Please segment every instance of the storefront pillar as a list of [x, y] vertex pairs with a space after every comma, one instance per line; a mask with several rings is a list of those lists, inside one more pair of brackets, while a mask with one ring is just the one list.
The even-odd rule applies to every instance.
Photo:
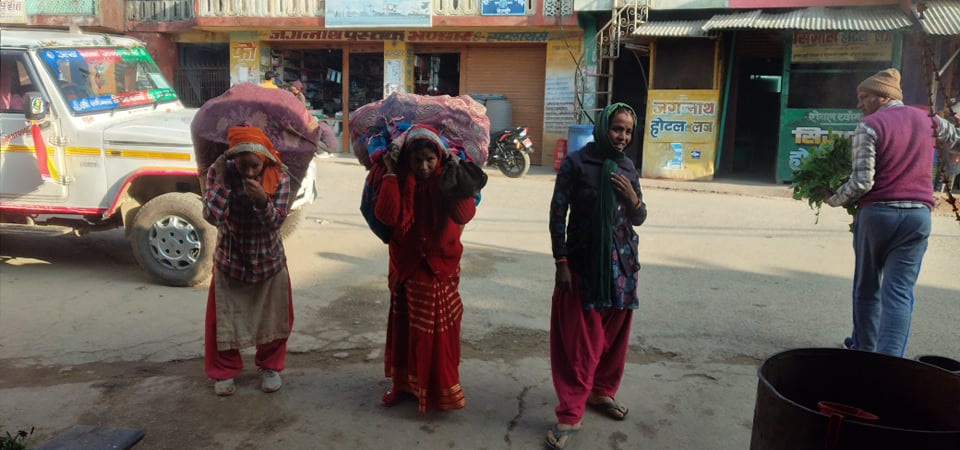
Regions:
[[347, 43], [342, 50], [342, 81], [341, 85], [342, 105], [342, 141], [341, 146], [342, 152], [346, 153], [350, 152], [349, 121], [349, 101], [350, 69], [349, 65], [350, 57], [350, 47]]
[[574, 105], [576, 101], [576, 85], [577, 65], [575, 60], [569, 55], [581, 55], [583, 41], [580, 36], [576, 36], [571, 39], [561, 40], [551, 40], [547, 42], [545, 74], [542, 152], [541, 163], [546, 164], [553, 160], [556, 149], [556, 144], [559, 139], [566, 139], [569, 126], [577, 123], [576, 111]]
[[231, 32], [230, 37], [230, 82], [231, 86], [238, 83], [247, 82], [261, 83], [266, 69], [263, 67], [269, 67], [270, 53], [270, 43], [259, 41], [257, 32]]
[[384, 41], [384, 83], [383, 94], [384, 98], [388, 97], [391, 93], [396, 92], [413, 93], [413, 50], [412, 45], [404, 41]]

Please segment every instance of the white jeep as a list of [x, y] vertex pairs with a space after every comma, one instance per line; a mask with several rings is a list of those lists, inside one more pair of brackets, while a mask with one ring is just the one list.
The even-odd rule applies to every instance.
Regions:
[[[138, 264], [149, 274], [168, 285], [189, 286], [202, 282], [210, 275], [217, 231], [203, 219], [197, 168], [189, 127], [196, 110], [186, 110], [139, 40], [120, 36], [35, 29], [2, 29], [0, 58], [0, 223], [27, 225], [53, 225], [71, 227], [79, 234], [124, 226]], [[299, 208], [316, 199], [315, 168], [312, 162], [294, 199], [283, 234], [288, 236], [299, 217]]]

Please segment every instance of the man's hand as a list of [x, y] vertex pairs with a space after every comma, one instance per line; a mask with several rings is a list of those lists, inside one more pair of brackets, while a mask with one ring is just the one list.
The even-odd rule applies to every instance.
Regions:
[[254, 200], [258, 207], [265, 207], [268, 200], [268, 197], [260, 183], [253, 179], [245, 178], [244, 181], [244, 192]]
[[556, 272], [555, 287], [564, 292], [572, 292], [572, 277], [567, 262], [561, 262], [556, 264]]

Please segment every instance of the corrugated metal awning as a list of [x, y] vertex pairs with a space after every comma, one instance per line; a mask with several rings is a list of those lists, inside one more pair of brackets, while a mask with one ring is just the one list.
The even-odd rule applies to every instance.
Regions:
[[680, 20], [676, 21], [666, 21], [646, 22], [638, 26], [633, 33], [633, 36], [677, 37], [706, 37], [707, 33], [701, 28], [706, 24], [707, 20], [689, 20], [687, 21]]
[[762, 10], [737, 12], [729, 14], [719, 14], [715, 15], [704, 24], [704, 30], [713, 30], [749, 28], [756, 28], [754, 25], [763, 12]]
[[716, 15], [707, 21], [703, 28], [706, 31], [728, 29], [784, 29], [830, 31], [889, 31], [911, 26], [911, 19], [896, 7], [881, 7], [859, 8], [811, 7], [783, 13], [769, 12], [758, 10], [728, 14]]
[[926, 33], [933, 35], [960, 35], [960, 3], [956, 0], [926, 0], [925, 3], [927, 8], [924, 12], [923, 19], [919, 19], [919, 14], [917, 14], [918, 20]]

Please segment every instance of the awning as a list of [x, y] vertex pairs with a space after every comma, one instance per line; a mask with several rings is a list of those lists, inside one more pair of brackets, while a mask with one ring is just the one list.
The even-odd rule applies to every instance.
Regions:
[[830, 7], [810, 7], [787, 12], [770, 12], [759, 10], [716, 15], [709, 19], [703, 27], [704, 31], [731, 29], [783, 29], [829, 31], [887, 31], [910, 27], [911, 19], [897, 7], [844, 8]]
[[916, 4], [914, 7], [914, 12], [917, 16], [919, 22], [927, 34], [952, 36], [960, 35], [960, 2], [953, 0], [925, 0], [926, 8], [922, 20], [916, 10]]
[[672, 37], [706, 37], [707, 33], [701, 28], [706, 24], [706, 20], [679, 20], [675, 21], [668, 21], [646, 22], [638, 26], [633, 33], [633, 36]]

